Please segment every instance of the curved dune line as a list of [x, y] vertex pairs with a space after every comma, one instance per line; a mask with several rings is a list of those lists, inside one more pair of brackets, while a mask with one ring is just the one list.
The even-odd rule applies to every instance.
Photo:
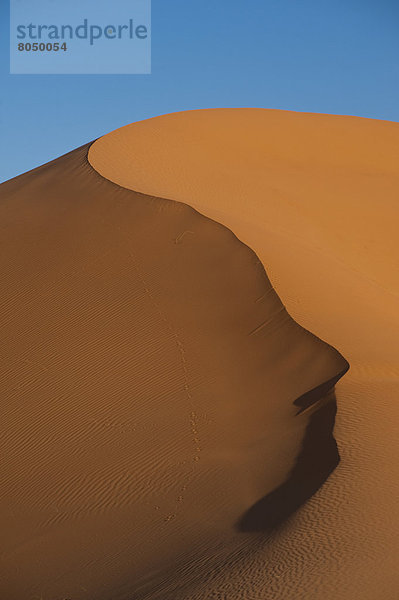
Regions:
[[273, 544], [261, 542], [209, 580], [208, 584], [173, 597], [202, 599], [210, 597], [275, 599], [316, 600], [395, 598], [399, 584], [394, 558], [398, 553], [398, 486], [397, 469], [399, 450], [395, 426], [398, 416], [399, 313], [397, 309], [399, 261], [397, 237], [399, 173], [399, 124], [351, 117], [256, 109], [214, 109], [166, 115], [124, 127], [97, 140], [89, 149], [89, 163], [104, 177], [125, 188], [189, 203], [203, 214], [227, 226], [258, 255], [289, 313], [301, 324], [339, 349], [352, 364], [351, 372], [337, 385], [338, 411], [336, 431], [342, 462], [320, 492], [300, 511], [290, 527], [275, 536]]

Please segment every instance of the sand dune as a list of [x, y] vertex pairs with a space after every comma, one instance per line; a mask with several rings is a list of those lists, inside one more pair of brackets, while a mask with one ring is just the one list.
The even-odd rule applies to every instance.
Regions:
[[226, 109], [179, 113], [129, 125], [96, 141], [89, 151], [89, 162], [104, 177], [124, 187], [190, 204], [203, 214], [227, 226], [258, 255], [289, 313], [302, 325], [338, 348], [351, 364], [351, 370], [337, 386], [338, 410], [336, 434], [342, 462], [321, 490], [270, 539], [261, 535], [203, 584], [187, 593], [183, 590], [177, 598], [231, 598], [345, 600], [395, 600], [399, 586], [396, 564], [399, 551], [398, 471], [399, 453], [397, 434], [399, 378], [398, 246], [399, 124], [358, 118], [251, 109]]
[[2, 526], [0, 595], [8, 600], [246, 599], [269, 600], [396, 600], [398, 586], [397, 417], [399, 362], [397, 208], [399, 128], [396, 124], [362, 119], [250, 109], [185, 112], [130, 125], [0, 186], [1, 266], [2, 288], [0, 322], [2, 340], [0, 381], [3, 403], [0, 437], [2, 460], [1, 510]]
[[[227, 583], [239, 586], [245, 597], [252, 597], [241, 580], [247, 564], [260, 591], [273, 580], [258, 560], [260, 542], [273, 547], [274, 537], [326, 480], [340, 460], [332, 433], [336, 409], [334, 385], [349, 367], [345, 359], [334, 349], [292, 320], [270, 283], [258, 256], [226, 227], [185, 204], [121, 188], [99, 174], [87, 161], [88, 145], [0, 186], [1, 260], [2, 291], [0, 321], [2, 335], [1, 378], [3, 413], [0, 435], [2, 459], [1, 513], [2, 517], [1, 561], [2, 565], [1, 596], [10, 600], [85, 600], [136, 600], [146, 598], [223, 597], [216, 590]], [[119, 160], [114, 148], [109, 159]]]

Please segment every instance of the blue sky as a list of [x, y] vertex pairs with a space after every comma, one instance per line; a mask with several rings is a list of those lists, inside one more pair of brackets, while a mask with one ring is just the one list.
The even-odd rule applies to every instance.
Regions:
[[259, 107], [351, 115], [399, 121], [399, 2], [392, 0], [152, 0], [152, 75], [9, 75], [9, 0], [2, 0], [0, 13], [0, 182], [41, 164], [125, 124], [157, 115], [182, 110], [213, 107]]

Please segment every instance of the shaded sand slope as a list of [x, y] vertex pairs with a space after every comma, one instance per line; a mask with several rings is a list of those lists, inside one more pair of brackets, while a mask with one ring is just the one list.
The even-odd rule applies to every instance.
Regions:
[[173, 114], [130, 125], [98, 139], [89, 152], [89, 161], [104, 177], [135, 190], [187, 202], [206, 215], [228, 226], [239, 238], [257, 253], [290, 314], [301, 324], [339, 349], [351, 364], [350, 373], [337, 385], [338, 411], [336, 434], [342, 462], [322, 489], [269, 544], [261, 538], [252, 555], [240, 555], [229, 570], [192, 597], [262, 598], [328, 600], [360, 598], [370, 600], [396, 599], [399, 586], [397, 573], [399, 506], [397, 501], [399, 452], [397, 431], [399, 378], [399, 254], [397, 237], [399, 174], [399, 124], [358, 118], [255, 109], [219, 109]]
[[[0, 434], [2, 461], [1, 514], [2, 518], [1, 569], [1, 596], [8, 600], [125, 599], [176, 596], [197, 578], [195, 590], [203, 590], [210, 573], [233, 563], [239, 552], [249, 554], [258, 530], [268, 531], [281, 522], [321, 485], [338, 461], [332, 433], [335, 413], [334, 383], [348, 365], [338, 352], [293, 322], [274, 291], [257, 256], [229, 230], [186, 205], [125, 190], [101, 177], [87, 162], [87, 145], [42, 167], [0, 186], [1, 268], [1, 374], [2, 420]], [[268, 505], [269, 520], [258, 514], [259, 502]]]

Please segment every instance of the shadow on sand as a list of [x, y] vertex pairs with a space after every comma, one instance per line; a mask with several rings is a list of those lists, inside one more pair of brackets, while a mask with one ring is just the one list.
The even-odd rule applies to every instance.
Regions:
[[253, 505], [237, 522], [236, 527], [241, 532], [271, 532], [276, 529], [315, 493], [319, 489], [339, 463], [340, 458], [333, 432], [337, 407], [334, 386], [347, 369], [336, 377], [298, 398], [293, 404], [299, 407], [297, 417], [305, 412], [311, 412], [300, 452], [295, 465], [284, 483]]

